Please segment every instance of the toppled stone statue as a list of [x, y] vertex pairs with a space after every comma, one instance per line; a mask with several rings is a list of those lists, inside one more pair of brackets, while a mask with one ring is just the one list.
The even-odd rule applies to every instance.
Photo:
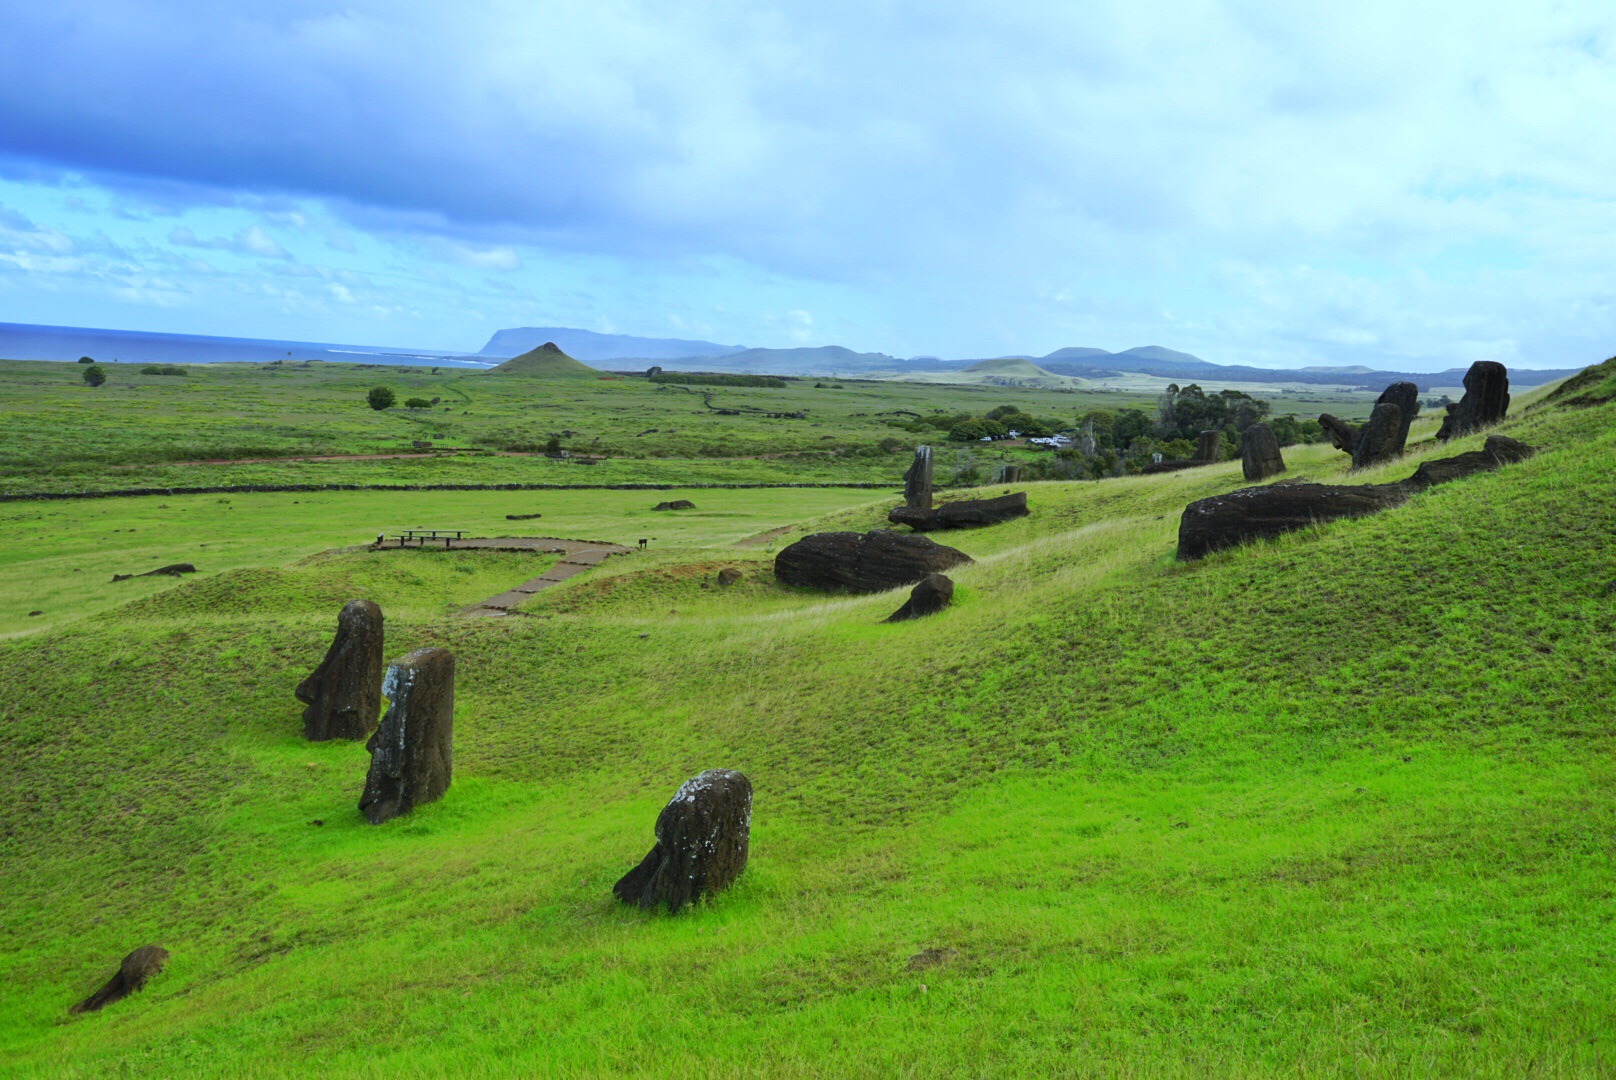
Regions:
[[1243, 475], [1247, 481], [1257, 482], [1286, 471], [1277, 438], [1268, 424], [1259, 421], [1247, 428], [1242, 434], [1242, 457]]
[[939, 544], [922, 535], [884, 530], [875, 530], [865, 534], [850, 532], [829, 532], [809, 535], [779, 551], [773, 566], [777, 580], [784, 584], [836, 591], [877, 592], [914, 583], [932, 573], [938, 573], [972, 561], [964, 552]]
[[888, 520], [894, 524], [903, 524], [918, 532], [997, 524], [1028, 514], [1025, 493], [1011, 493], [997, 498], [944, 503], [932, 509], [923, 509], [901, 506], [889, 511]]
[[165, 576], [178, 577], [184, 574], [196, 573], [195, 565], [188, 563], [178, 563], [166, 565], [140, 574], [114, 574], [112, 578], [113, 583], [141, 576]]
[[916, 449], [914, 460], [904, 475], [905, 487], [905, 505], [912, 509], [928, 510], [932, 507], [933, 493], [933, 470], [932, 451], [929, 446], [921, 446]]
[[612, 891], [619, 900], [646, 910], [664, 904], [671, 914], [729, 886], [741, 875], [747, 863], [752, 792], [751, 784], [741, 772], [725, 769], [707, 770], [684, 782], [660, 813], [655, 824], [656, 843], [643, 860], [616, 883]]
[[141, 989], [148, 979], [160, 972], [169, 956], [168, 951], [160, 946], [148, 945], [135, 949], [123, 959], [117, 972], [97, 991], [70, 1009], [73, 1014], [97, 1011], [109, 1004], [116, 1002]]
[[378, 728], [366, 744], [372, 758], [359, 808], [370, 824], [380, 824], [440, 797], [450, 787], [452, 766], [453, 695], [455, 667], [454, 655], [442, 648], [422, 648], [390, 663], [380, 689], [391, 703]]
[[380, 711], [384, 640], [383, 616], [380, 607], [369, 600], [351, 600], [339, 612], [337, 632], [322, 662], [294, 691], [295, 697], [306, 705], [303, 715], [306, 740], [365, 739], [376, 727]]
[[1506, 366], [1492, 361], [1477, 361], [1471, 365], [1463, 380], [1465, 392], [1460, 401], [1447, 405], [1447, 414], [1436, 437], [1440, 441], [1447, 441], [1502, 421], [1507, 415], [1510, 402], [1509, 385]]
[[1423, 463], [1410, 479], [1395, 483], [1349, 486], [1284, 483], [1242, 489], [1190, 503], [1181, 516], [1177, 557], [1182, 560], [1195, 559], [1221, 549], [1338, 519], [1364, 516], [1400, 505], [1414, 494], [1433, 486], [1527, 459], [1534, 449], [1511, 438], [1492, 436], [1483, 450]]
[[695, 507], [694, 503], [688, 500], [675, 500], [662, 502], [653, 507], [653, 511], [672, 511], [694, 509]]
[[1336, 448], [1351, 455], [1354, 469], [1362, 469], [1400, 457], [1404, 450], [1410, 425], [1421, 409], [1416, 384], [1398, 381], [1389, 385], [1378, 398], [1367, 423], [1359, 428], [1329, 414], [1320, 415], [1319, 421]]
[[934, 573], [921, 580], [914, 588], [905, 604], [884, 621], [890, 623], [914, 619], [939, 612], [951, 604], [955, 584], [946, 575]]

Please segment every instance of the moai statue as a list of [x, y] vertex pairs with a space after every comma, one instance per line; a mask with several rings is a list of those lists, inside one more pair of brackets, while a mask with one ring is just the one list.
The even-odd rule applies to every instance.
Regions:
[[645, 858], [614, 885], [613, 893], [620, 901], [646, 909], [663, 905], [676, 914], [682, 907], [728, 887], [742, 872], [747, 864], [752, 793], [750, 782], [742, 773], [724, 768], [705, 771], [685, 782], [659, 814], [655, 827], [656, 842]]
[[359, 808], [371, 824], [379, 824], [407, 813], [417, 805], [437, 800], [450, 786], [452, 766], [452, 739], [455, 662], [453, 654], [443, 648], [423, 648], [389, 663], [381, 691], [389, 699], [389, 708], [366, 746], [373, 757]]
[[1242, 453], [1243, 475], [1247, 481], [1256, 482], [1285, 471], [1285, 467], [1277, 439], [1269, 425], [1259, 422], [1248, 427], [1242, 434]]
[[932, 451], [929, 446], [920, 446], [916, 450], [913, 462], [904, 475], [906, 505], [911, 508], [929, 510], [933, 505], [933, 468]]
[[303, 715], [306, 738], [312, 742], [336, 739], [362, 740], [376, 728], [380, 710], [384, 639], [382, 610], [367, 599], [348, 601], [339, 614], [337, 632], [321, 664], [294, 690], [295, 697], [306, 705]]
[[1221, 452], [1221, 432], [1214, 430], [1206, 430], [1199, 434], [1197, 445], [1196, 460], [1203, 463], [1214, 463], [1220, 460]]

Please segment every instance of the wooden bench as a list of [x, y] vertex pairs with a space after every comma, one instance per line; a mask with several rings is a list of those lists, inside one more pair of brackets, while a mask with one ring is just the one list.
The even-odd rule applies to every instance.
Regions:
[[414, 530], [405, 530], [396, 537], [399, 547], [407, 547], [412, 541], [419, 547], [424, 547], [427, 542], [435, 543], [441, 539], [446, 550], [450, 548], [451, 541], [462, 539], [464, 530], [434, 530], [416, 529]]

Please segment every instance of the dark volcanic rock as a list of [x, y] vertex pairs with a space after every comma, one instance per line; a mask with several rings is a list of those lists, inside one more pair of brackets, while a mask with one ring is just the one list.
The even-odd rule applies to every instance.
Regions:
[[1402, 412], [1396, 404], [1388, 402], [1375, 404], [1367, 423], [1356, 432], [1353, 451], [1353, 467], [1358, 470], [1397, 458], [1402, 452], [1403, 447], [1402, 436], [1406, 431]]
[[718, 572], [717, 579], [718, 584], [722, 586], [729, 586], [741, 580], [742, 576], [741, 571], [733, 567], [724, 567]]
[[1421, 489], [1463, 478], [1478, 472], [1492, 471], [1502, 466], [1526, 460], [1535, 452], [1533, 448], [1514, 439], [1502, 436], [1491, 436], [1486, 439], [1483, 450], [1464, 453], [1449, 458], [1427, 461], [1421, 465], [1407, 483], [1413, 487]]
[[904, 474], [906, 507], [925, 510], [932, 508], [933, 494], [933, 470], [932, 451], [929, 446], [922, 446], [917, 448], [914, 459], [909, 469]]
[[652, 508], [655, 511], [664, 511], [694, 509], [695, 507], [694, 503], [688, 500], [663, 501]]
[[1197, 444], [1196, 460], [1204, 465], [1218, 462], [1221, 458], [1221, 432], [1214, 430], [1206, 430], [1199, 433]]
[[169, 956], [167, 949], [154, 945], [148, 945], [136, 949], [124, 958], [118, 970], [99, 990], [71, 1008], [72, 1013], [94, 1012], [139, 990], [149, 978], [161, 970]]
[[1410, 427], [1420, 408], [1417, 385], [1409, 382], [1397, 382], [1388, 386], [1378, 398], [1367, 423], [1359, 428], [1329, 414], [1320, 415], [1319, 421], [1336, 448], [1351, 455], [1354, 468], [1365, 468], [1396, 458], [1403, 453]]
[[1504, 365], [1490, 361], [1477, 361], [1471, 365], [1463, 380], [1465, 391], [1461, 401], [1447, 405], [1447, 414], [1436, 437], [1440, 441], [1446, 441], [1500, 422], [1506, 417], [1510, 401], [1508, 375]]
[[169, 576], [176, 577], [197, 572], [193, 564], [187, 563], [176, 563], [167, 565], [139, 574], [113, 574], [112, 582], [127, 580], [139, 576]]
[[671, 913], [729, 886], [746, 868], [753, 787], [742, 773], [726, 769], [707, 770], [685, 782], [659, 814], [655, 827], [656, 842], [645, 858], [614, 885], [613, 894], [621, 901], [644, 909], [665, 905]]
[[918, 532], [996, 524], [1028, 514], [1025, 493], [1013, 493], [991, 499], [945, 503], [933, 509], [924, 510], [903, 506], [889, 511], [888, 520], [893, 523], [907, 525]]
[[1411, 495], [1432, 486], [1527, 459], [1534, 453], [1533, 448], [1511, 438], [1495, 436], [1487, 438], [1484, 449], [1424, 463], [1406, 482], [1375, 485], [1341, 486], [1284, 483], [1243, 489], [1193, 502], [1186, 508], [1180, 521], [1178, 559], [1196, 559], [1213, 551], [1343, 517], [1360, 517], [1399, 505]]
[[1195, 559], [1220, 549], [1280, 534], [1338, 518], [1364, 516], [1395, 506], [1407, 499], [1411, 489], [1399, 484], [1344, 486], [1286, 483], [1243, 489], [1193, 502], [1183, 512], [1179, 530], [1178, 559]]
[[836, 591], [877, 592], [914, 583], [932, 573], [939, 573], [973, 560], [959, 550], [938, 544], [924, 536], [877, 529], [868, 533], [836, 532], [812, 534], [784, 548], [775, 558], [775, 576], [784, 584]]
[[950, 578], [942, 574], [930, 574], [915, 586], [907, 602], [884, 621], [889, 623], [909, 620], [938, 612], [949, 606], [952, 600], [954, 585]]
[[1247, 481], [1257, 482], [1286, 471], [1278, 440], [1269, 425], [1259, 422], [1248, 427], [1242, 434], [1242, 455], [1243, 475]]
[[306, 738], [311, 741], [365, 738], [376, 727], [380, 711], [384, 640], [383, 616], [378, 604], [365, 600], [352, 600], [339, 612], [337, 632], [322, 662], [294, 691], [296, 698], [307, 706], [303, 714]]
[[359, 808], [371, 824], [379, 824], [438, 798], [450, 787], [452, 764], [452, 738], [455, 661], [449, 650], [424, 647], [391, 662], [382, 683], [382, 692], [391, 703], [378, 728], [366, 744], [372, 758]]

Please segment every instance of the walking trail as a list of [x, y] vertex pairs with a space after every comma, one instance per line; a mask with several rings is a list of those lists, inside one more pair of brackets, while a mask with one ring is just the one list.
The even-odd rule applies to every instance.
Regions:
[[534, 594], [597, 565], [613, 555], [627, 555], [631, 549], [617, 544], [543, 537], [505, 537], [501, 538], [469, 538], [449, 541], [449, 550], [470, 550], [532, 551], [561, 554], [562, 558], [544, 573], [506, 591], [462, 608], [459, 614], [466, 617], [502, 617]]

